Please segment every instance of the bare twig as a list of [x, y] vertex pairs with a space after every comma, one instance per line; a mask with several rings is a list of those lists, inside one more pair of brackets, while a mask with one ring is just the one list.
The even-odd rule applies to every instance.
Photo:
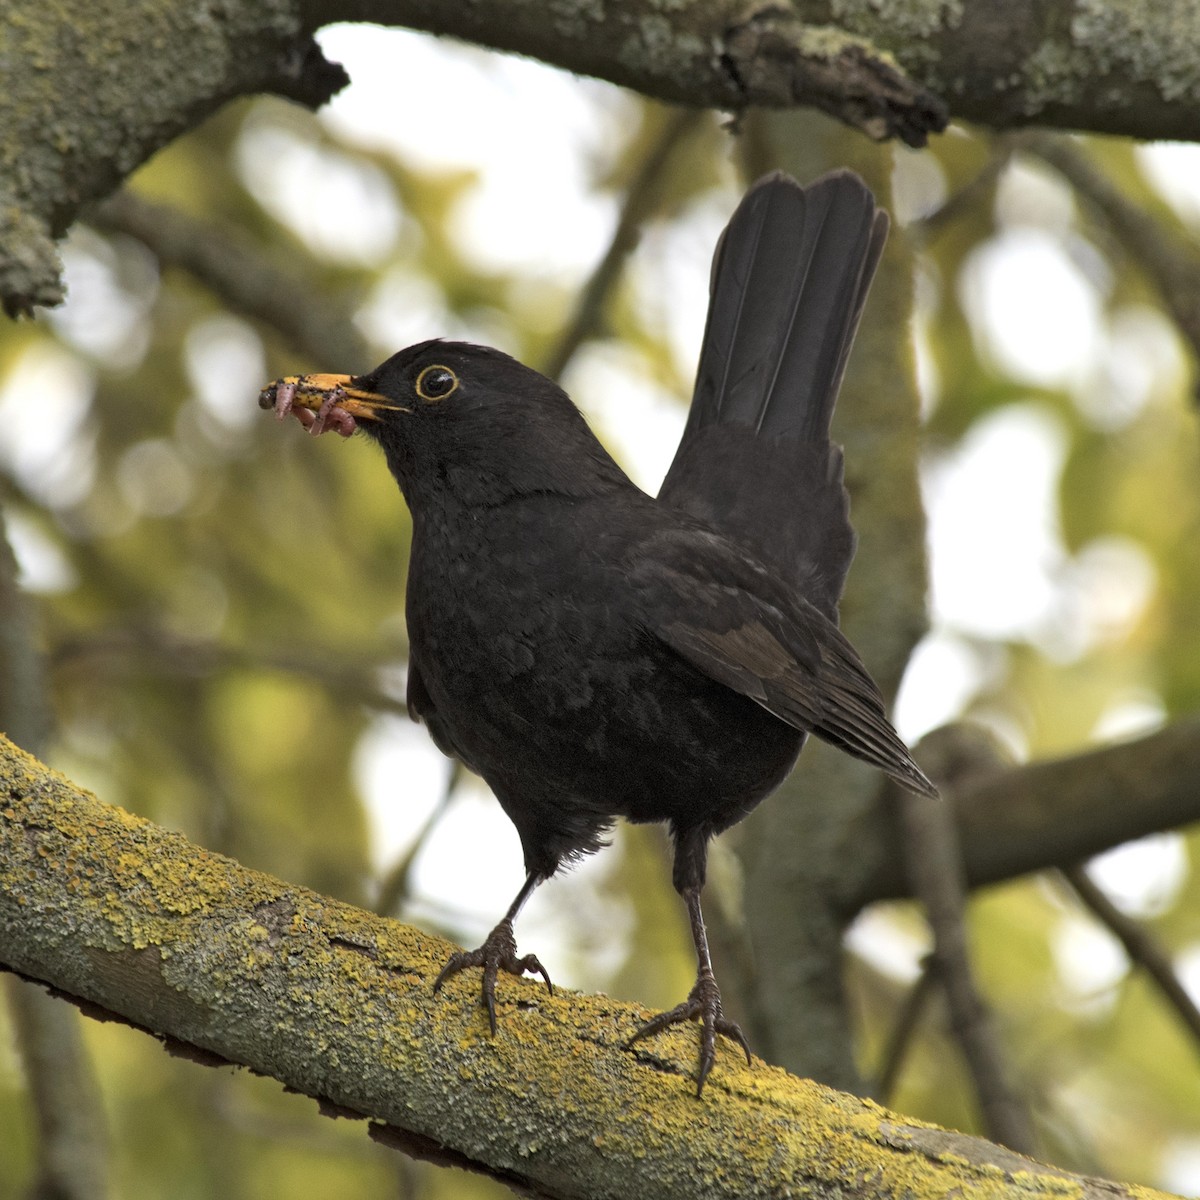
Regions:
[[636, 247], [641, 227], [652, 213], [658, 187], [674, 149], [707, 115], [698, 110], [682, 109], [669, 117], [641, 163], [625, 194], [618, 221], [608, 248], [584, 288], [574, 314], [542, 369], [550, 378], [559, 379], [580, 346], [597, 329], [610, 294], [629, 256]]
[[1064, 136], [1030, 131], [1010, 139], [1014, 147], [1039, 157], [1065, 178], [1094, 212], [1103, 220], [1126, 249], [1131, 260], [1150, 276], [1184, 339], [1190, 344], [1195, 359], [1200, 360], [1200, 257], [1193, 237], [1184, 233], [1176, 224], [1161, 220], [1131, 201], [1109, 178], [1078, 143]]
[[1196, 1039], [1200, 1043], [1200, 1011], [1181, 982], [1171, 963], [1169, 956], [1147, 928], [1121, 911], [1094, 882], [1081, 864], [1062, 870], [1061, 875], [1070, 888], [1095, 917], [1118, 938], [1132, 961], [1146, 972], [1162, 992], [1164, 997]]
[[404, 700], [378, 687], [370, 677], [383, 663], [377, 660], [347, 663], [339, 658], [281, 647], [257, 647], [253, 649], [182, 637], [146, 626], [131, 630], [116, 628], [100, 633], [66, 639], [53, 646], [48, 662], [53, 670], [64, 672], [85, 668], [92, 673], [98, 670], [126, 673], [133, 669], [156, 673], [164, 677], [197, 678], [231, 666], [271, 669], [316, 680], [329, 692], [382, 712], [408, 714]]
[[353, 323], [351, 307], [299, 271], [281, 269], [246, 235], [197, 220], [181, 212], [124, 190], [110, 197], [92, 211], [88, 219], [100, 230], [123, 233], [142, 242], [163, 264], [184, 269], [219, 296], [228, 308], [273, 327], [300, 353], [320, 367], [354, 374], [371, 366], [369, 349]]
[[383, 916], [397, 916], [409, 894], [412, 867], [433, 831], [444, 815], [457, 789], [468, 773], [459, 759], [454, 758], [450, 760], [450, 769], [439, 801], [417, 834], [412, 843], [381, 879], [377, 898], [372, 910]]
[[927, 1005], [933, 994], [933, 985], [936, 981], [936, 968], [933, 956], [926, 956], [922, 963], [921, 973], [908, 990], [894, 1024], [883, 1052], [874, 1089], [875, 1098], [886, 1105], [895, 1092], [903, 1064]]
[[1012, 157], [1013, 148], [1010, 140], [1000, 140], [983, 166], [970, 180], [956, 191], [950, 194], [940, 206], [926, 215], [912, 222], [909, 228], [926, 239], [934, 238], [961, 216], [977, 204], [993, 187]]
[[947, 999], [951, 1028], [962, 1050], [974, 1083], [989, 1136], [1021, 1152], [1032, 1152], [1034, 1137], [1028, 1112], [1009, 1083], [1003, 1053], [988, 1014], [973, 982], [965, 931], [966, 883], [952, 810], [944, 800], [905, 793], [900, 801], [908, 873], [913, 891], [923, 903], [934, 938], [933, 958], [937, 979]]

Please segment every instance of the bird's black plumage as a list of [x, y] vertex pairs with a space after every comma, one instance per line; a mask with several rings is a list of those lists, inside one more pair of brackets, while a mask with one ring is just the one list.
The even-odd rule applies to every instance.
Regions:
[[332, 413], [345, 433], [357, 422], [380, 444], [412, 512], [413, 538], [407, 597], [410, 709], [442, 748], [484, 776], [519, 832], [529, 877], [508, 914], [479, 950], [454, 956], [442, 977], [468, 966], [484, 967], [484, 998], [493, 1023], [497, 971], [544, 970], [534, 957], [517, 958], [511, 922], [532, 889], [564, 863], [596, 849], [615, 819], [667, 822], [675, 844], [674, 884], [687, 901], [701, 969], [690, 998], [634, 1036], [692, 1017], [703, 1024], [700, 1087], [712, 1063], [717, 1032], [746, 1041], [723, 1016], [708, 954], [699, 902], [709, 839], [742, 818], [785, 778], [810, 731], [884, 770], [910, 789], [934, 792], [885, 717], [882, 697], [836, 623], [836, 607], [853, 552], [840, 449], [829, 442], [829, 423], [849, 349], [888, 227], [860, 179], [843, 171], [803, 188], [777, 174], [752, 187], [725, 231], [714, 262], [711, 305], [693, 403], [680, 447], [657, 500], [632, 485], [557, 385], [494, 349], [439, 340], [411, 346], [361, 378], [311, 377], [281, 381], [263, 394], [281, 413], [294, 405], [318, 429]]

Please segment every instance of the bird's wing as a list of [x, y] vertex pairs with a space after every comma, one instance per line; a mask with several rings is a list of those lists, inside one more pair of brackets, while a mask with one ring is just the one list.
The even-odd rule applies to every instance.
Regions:
[[852, 646], [832, 622], [808, 602], [792, 598], [759, 564], [720, 537], [688, 530], [655, 538], [655, 553], [641, 556], [630, 577], [640, 601], [643, 620], [653, 634], [705, 675], [751, 699], [784, 722], [810, 732], [886, 772], [908, 789], [929, 795], [937, 794], [886, 717], [883, 698]]

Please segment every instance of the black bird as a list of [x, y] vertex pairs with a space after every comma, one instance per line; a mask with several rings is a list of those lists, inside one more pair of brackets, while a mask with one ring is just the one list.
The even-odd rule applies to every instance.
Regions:
[[782, 174], [765, 177], [747, 193], [718, 244], [696, 388], [682, 440], [657, 500], [637, 489], [598, 441], [558, 385], [493, 348], [436, 340], [410, 346], [364, 376], [291, 376], [264, 389], [259, 404], [299, 416], [312, 431], [362, 429], [379, 444], [412, 512], [413, 536], [407, 596], [409, 644], [408, 706], [444, 750], [486, 779], [520, 835], [528, 877], [507, 913], [478, 950], [453, 954], [434, 987], [466, 967], [483, 967], [482, 994], [494, 1032], [497, 972], [548, 974], [536, 957], [517, 955], [512, 922], [536, 886], [566, 864], [599, 848], [615, 819], [667, 822], [674, 845], [673, 883], [686, 902], [698, 960], [697, 980], [686, 1002], [639, 1028], [632, 1041], [691, 1018], [702, 1024], [698, 1094], [714, 1062], [717, 1033], [748, 1046], [739, 1027], [725, 1018], [709, 955], [700, 901], [709, 840], [744, 817], [785, 778], [810, 731], [886, 772], [908, 789], [937, 795], [886, 718], [883, 699], [854, 649], [837, 628], [837, 606], [854, 549], [840, 449], [829, 441], [831, 411], [889, 224], [860, 178], [838, 171], [804, 189]]

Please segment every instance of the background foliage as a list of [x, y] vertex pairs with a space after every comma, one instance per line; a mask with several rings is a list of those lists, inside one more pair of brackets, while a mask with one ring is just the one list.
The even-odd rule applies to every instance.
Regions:
[[[738, 145], [713, 117], [681, 117], [617, 90], [461, 49], [374, 31], [399, 70], [450, 82], [445, 107], [482, 126], [477, 165], [436, 154], [436, 134], [410, 129], [385, 142], [348, 97], [319, 117], [268, 99], [234, 103], [139, 171], [130, 190], [188, 220], [186, 244], [239, 262], [245, 278], [282, 280], [265, 301], [137, 229], [130, 212], [103, 206], [68, 242], [69, 304], [34, 321], [0, 327], [0, 501], [35, 609], [55, 714], [51, 762], [104, 796], [248, 864], [359, 904], [378, 905], [474, 944], [506, 903], [521, 874], [515, 838], [472, 781], [454, 776], [401, 721], [405, 646], [401, 597], [409, 526], [393, 482], [364, 443], [311, 442], [296, 423], [278, 427], [254, 403], [268, 378], [309, 369], [361, 370], [405, 342], [440, 333], [491, 342], [537, 366], [556, 362], [581, 292], [625, 205], [643, 236], [562, 377], [569, 390], [650, 487], [666, 464], [688, 395], [713, 238], [739, 193]], [[925, 151], [896, 150], [894, 210], [913, 235], [933, 573], [933, 632], [918, 650], [898, 711], [909, 736], [961, 715], [987, 722], [1020, 757], [1060, 753], [1200, 710], [1200, 460], [1188, 353], [1154, 284], [1117, 232], [1029, 147], [956, 128]], [[1200, 1051], [1156, 994], [1056, 878], [993, 887], [973, 898], [970, 932], [978, 970], [1021, 1088], [1032, 1100], [1046, 1157], [1073, 1168], [1200, 1191]], [[410, 1164], [272, 1083], [175, 1060], [129, 1029], [87, 1023], [113, 1146], [117, 1195], [484, 1196], [491, 1184]], [[656, 835], [640, 830], [539, 896], [519, 934], [562, 982], [664, 1004], [689, 986], [691, 957]], [[1181, 975], [1200, 993], [1200, 903], [1195, 834], [1184, 831], [1108, 856], [1096, 876], [1169, 947]], [[914, 908], [888, 904], [865, 913], [851, 932], [848, 977], [859, 1015], [862, 1070], [873, 1076], [925, 942]], [[900, 1110], [961, 1129], [977, 1128], [973, 1100], [934, 1006], [888, 1101]], [[1147, 154], [1124, 142], [1083, 139], [1076, 146], [1176, 238], [1192, 229], [1186, 184], [1197, 158]], [[8, 1036], [0, 1038], [0, 1200], [22, 1195], [32, 1168], [31, 1132], [20, 1065]], [[500, 170], [485, 138], [556, 105], [554, 133]], [[519, 221], [523, 188], [536, 222], [548, 197], [561, 218], [539, 237]], [[355, 317], [338, 362], [311, 329], [334, 324]], [[671, 151], [652, 189], [636, 190], [650, 156]]]

